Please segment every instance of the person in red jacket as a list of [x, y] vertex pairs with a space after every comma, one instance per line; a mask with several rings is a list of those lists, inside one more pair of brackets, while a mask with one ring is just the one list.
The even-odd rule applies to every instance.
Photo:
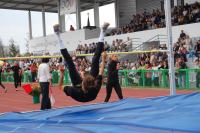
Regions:
[[37, 69], [38, 69], [36, 64], [37, 63], [33, 62], [30, 67], [31, 74], [32, 82], [35, 82], [36, 81], [37, 73]]

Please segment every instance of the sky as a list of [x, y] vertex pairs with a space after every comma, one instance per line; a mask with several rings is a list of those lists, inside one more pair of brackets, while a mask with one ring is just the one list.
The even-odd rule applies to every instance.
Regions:
[[[15, 43], [20, 46], [20, 53], [25, 53], [26, 51], [26, 47], [25, 49], [26, 41], [24, 40], [28, 39], [29, 28], [28, 23], [28, 11], [8, 10], [4, 9], [0, 9], [0, 37], [4, 45], [9, 45], [9, 41], [11, 38], [14, 39]], [[115, 27], [115, 13], [114, 4], [110, 4], [105, 6], [99, 7], [100, 23], [100, 25], [102, 25], [104, 21], [111, 23], [111, 27]], [[32, 22], [32, 30], [33, 38], [36, 37], [40, 37], [43, 35], [42, 26], [42, 13], [40, 12], [31, 12]], [[52, 34], [53, 34], [53, 25], [58, 23], [58, 17], [56, 13], [47, 13], [45, 14], [46, 20], [46, 31], [47, 35]], [[92, 9], [82, 12], [81, 13], [81, 19], [82, 27], [87, 25], [87, 21], [88, 15], [87, 15], [89, 12], [90, 24], [94, 26], [94, 10]], [[69, 30], [69, 26], [72, 25], [76, 28], [76, 17], [75, 13], [70, 15], [66, 15], [65, 18], [66, 27], [66, 31]]]

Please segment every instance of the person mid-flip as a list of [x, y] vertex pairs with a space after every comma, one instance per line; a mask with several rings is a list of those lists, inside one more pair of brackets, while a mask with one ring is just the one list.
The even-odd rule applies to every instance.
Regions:
[[[81, 77], [76, 68], [74, 63], [73, 62], [72, 58], [65, 47], [64, 46], [63, 42], [61, 39], [60, 34], [59, 25], [55, 25], [54, 27], [54, 31], [55, 31], [58, 38], [58, 41], [60, 46], [60, 50], [63, 57], [65, 61], [65, 64], [69, 71], [69, 75], [71, 79], [72, 85], [73, 86], [65, 86], [64, 88], [62, 87], [63, 81], [64, 70], [63, 68], [59, 71], [61, 72], [60, 76], [59, 87], [63, 89], [63, 90], [67, 96], [71, 96], [74, 100], [81, 102], [88, 102], [96, 99], [97, 96], [101, 88], [102, 82], [102, 78], [104, 71], [105, 64], [106, 58], [106, 53], [102, 51], [104, 51], [104, 35], [109, 25], [109, 23], [104, 23], [104, 25], [102, 26], [98, 44], [96, 50], [92, 59], [92, 63], [90, 73]], [[102, 64], [100, 70], [99, 69], [99, 63], [102, 52], [103, 52], [102, 59]]]

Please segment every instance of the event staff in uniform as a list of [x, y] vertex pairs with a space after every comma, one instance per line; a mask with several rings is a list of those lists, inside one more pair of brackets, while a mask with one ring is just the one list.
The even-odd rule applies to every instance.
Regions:
[[112, 88], [114, 88], [119, 98], [119, 99], [123, 99], [122, 91], [119, 81], [118, 72], [119, 68], [119, 64], [117, 55], [113, 55], [115, 54], [111, 55], [110, 60], [108, 66], [108, 74], [106, 88], [106, 95], [107, 93], [105, 100], [105, 102], [108, 102], [110, 98], [112, 92]]
[[[73, 86], [65, 86], [63, 89], [67, 96], [70, 96], [77, 101], [82, 102], [88, 102], [93, 100], [96, 99], [97, 96], [100, 90], [102, 83], [102, 78], [104, 71], [106, 57], [106, 53], [104, 52], [102, 56], [102, 64], [100, 70], [99, 69], [99, 61], [102, 53], [104, 49], [104, 35], [109, 25], [109, 23], [104, 23], [103, 28], [102, 26], [100, 35], [99, 39], [99, 43], [97, 45], [97, 47], [94, 55], [92, 59], [92, 63], [90, 73], [81, 77], [77, 70], [73, 61], [66, 48], [65, 48], [63, 43], [60, 37], [58, 25], [53, 27], [55, 28], [54, 29], [57, 34], [60, 46], [61, 52], [65, 61], [65, 64], [69, 71], [69, 73], [71, 80]], [[63, 79], [63, 75], [64, 71], [62, 69], [61, 72], [59, 85], [61, 89], [62, 87]]]

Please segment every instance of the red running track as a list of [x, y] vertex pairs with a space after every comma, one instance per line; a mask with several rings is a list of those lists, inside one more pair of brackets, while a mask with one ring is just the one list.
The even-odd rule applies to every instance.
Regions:
[[[8, 90], [7, 94], [6, 92], [5, 94], [3, 89], [0, 89], [0, 112], [10, 112], [28, 111], [39, 110], [40, 108], [40, 104], [33, 104], [32, 100], [32, 96], [26, 94], [22, 88], [19, 88], [19, 91], [15, 91], [14, 86], [13, 84], [5, 84], [5, 85]], [[56, 101], [54, 106], [52, 107], [54, 108], [70, 106], [74, 106], [88, 104], [95, 103], [99, 103], [103, 102], [106, 94], [105, 91], [105, 89], [101, 89], [101, 90], [96, 100], [92, 101], [93, 102], [83, 103], [77, 102], [71, 98], [65, 95], [62, 91], [55, 87], [52, 88], [53, 92], [53, 95]], [[155, 97], [156, 96], [164, 96], [169, 95], [169, 89], [154, 89], [134, 88], [123, 88], [123, 92], [124, 98], [134, 97], [135, 98]], [[113, 92], [111, 97], [110, 101], [116, 101], [119, 99], [118, 98], [115, 92]], [[181, 94], [186, 93], [190, 93], [193, 91], [180, 90], [176, 93]]]

